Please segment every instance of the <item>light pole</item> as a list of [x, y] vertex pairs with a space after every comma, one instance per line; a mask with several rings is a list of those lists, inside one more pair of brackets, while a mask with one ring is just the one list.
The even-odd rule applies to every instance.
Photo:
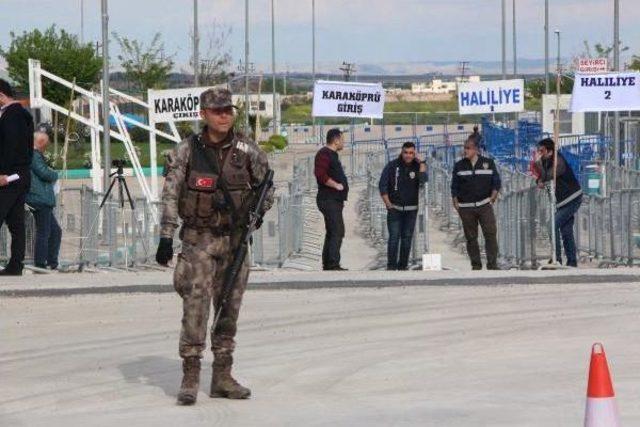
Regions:
[[[199, 88], [199, 74], [200, 70], [199, 47], [199, 42], [198, 19], [198, 0], [194, 0], [193, 7], [193, 28], [193, 55], [194, 77], [194, 86]], [[197, 133], [198, 131], [198, 120], [194, 120], [193, 125], [193, 131]]]
[[[315, 83], [316, 75], [316, 29], [315, 6], [315, 0], [312, 0], [312, 91], [313, 93]], [[315, 117], [312, 116], [312, 132], [315, 139], [316, 136]]]
[[277, 116], [276, 118], [277, 111], [276, 106], [276, 68], [275, 45], [275, 14], [274, 1], [276, 0], [271, 0], [271, 27], [272, 49], [272, 82], [273, 96], [272, 100], [273, 106], [273, 136], [278, 134]]
[[102, 77], [102, 110], [103, 132], [103, 160], [104, 164], [103, 171], [103, 191], [107, 191], [110, 184], [111, 157], [110, 148], [110, 125], [109, 121], [110, 117], [109, 92], [110, 83], [109, 74], [109, 57], [108, 10], [107, 0], [101, 0], [102, 30], [102, 50], [103, 54]]
[[506, 79], [506, 68], [507, 70], [506, 63], [506, 0], [502, 0], [502, 27], [501, 25], [502, 33], [502, 79]]
[[551, 238], [552, 264], [555, 264], [557, 260], [555, 247], [557, 237], [555, 224], [556, 208], [556, 200], [555, 193], [557, 173], [557, 160], [559, 144], [560, 122], [560, 106], [561, 84], [561, 70], [560, 47], [560, 31], [556, 29], [555, 33], [557, 37], [557, 65], [556, 88], [556, 106], [554, 118], [554, 143], [553, 168], [553, 178], [551, 182], [551, 230]]
[[84, 45], [84, 1], [80, 0], [80, 43]]
[[244, 130], [246, 136], [249, 136], [249, 128], [250, 130], [249, 121], [250, 106], [249, 91], [249, 25], [249, 0], [245, 0], [245, 66], [244, 70], [245, 76], [245, 123]]
[[512, 3], [512, 21], [513, 27], [513, 77], [516, 78], [517, 74], [517, 47], [516, 24], [516, 0], [513, 0]]
[[[613, 50], [614, 58], [614, 71], [620, 71], [620, 50], [619, 27], [619, 0], [614, 0], [614, 52]], [[616, 110], [614, 113], [614, 153], [616, 165], [620, 165], [620, 113]]]
[[545, 94], [550, 94], [549, 67], [549, 0], [545, 0], [545, 23], [544, 27], [545, 33]]

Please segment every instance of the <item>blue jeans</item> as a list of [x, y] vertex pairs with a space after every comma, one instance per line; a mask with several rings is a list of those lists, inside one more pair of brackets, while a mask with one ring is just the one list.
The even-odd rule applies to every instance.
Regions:
[[407, 270], [413, 236], [417, 215], [417, 211], [400, 211], [392, 209], [387, 212], [387, 226], [389, 234], [388, 247], [388, 257], [387, 270]]
[[582, 202], [582, 195], [557, 210], [555, 218], [556, 238], [556, 258], [561, 264], [561, 249], [560, 240], [562, 240], [567, 261], [566, 265], [577, 267], [577, 253], [573, 227], [575, 222], [575, 216]]
[[58, 258], [61, 241], [61, 229], [56, 219], [52, 208], [42, 207], [33, 212], [36, 225], [36, 238], [34, 260], [36, 266], [44, 268], [48, 266], [56, 269], [58, 265]]

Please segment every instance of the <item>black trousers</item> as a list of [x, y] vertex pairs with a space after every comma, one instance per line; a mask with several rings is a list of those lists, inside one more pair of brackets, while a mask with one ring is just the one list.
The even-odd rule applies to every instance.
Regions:
[[343, 215], [344, 202], [336, 200], [323, 200], [317, 200], [317, 205], [324, 218], [326, 232], [323, 249], [322, 257], [323, 269], [330, 269], [340, 266], [340, 250], [345, 233], [345, 229]]
[[480, 207], [460, 208], [459, 213], [462, 222], [466, 243], [467, 250], [473, 269], [482, 269], [482, 264], [478, 240], [478, 223], [482, 230], [485, 241], [485, 246], [487, 261], [487, 269], [493, 269], [497, 268], [498, 245], [497, 240], [497, 229], [495, 217], [491, 203]]
[[22, 270], [25, 256], [26, 239], [25, 234], [25, 202], [26, 194], [21, 191], [0, 191], [0, 228], [5, 222], [11, 235], [11, 256], [7, 268], [13, 270]]

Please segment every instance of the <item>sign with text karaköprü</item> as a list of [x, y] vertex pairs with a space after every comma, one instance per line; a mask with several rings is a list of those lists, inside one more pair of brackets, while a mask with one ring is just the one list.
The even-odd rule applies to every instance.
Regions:
[[486, 81], [482, 82], [467, 82], [458, 84], [458, 100], [459, 114], [476, 114], [499, 113], [520, 112], [524, 111], [524, 82], [521, 78], [511, 80]]
[[148, 90], [148, 97], [149, 111], [153, 121], [157, 123], [170, 122], [191, 121], [199, 119], [200, 103], [200, 94], [210, 87], [197, 87], [195, 88], [189, 88], [162, 90]]
[[621, 73], [593, 74], [576, 74], [571, 102], [571, 112], [625, 111], [640, 110], [640, 73], [634, 72], [625, 72]]
[[336, 81], [317, 81], [314, 86], [314, 90], [312, 114], [315, 117], [333, 117], [374, 118], [381, 119], [383, 116], [385, 96], [384, 95], [384, 90], [381, 83], [338, 82]]

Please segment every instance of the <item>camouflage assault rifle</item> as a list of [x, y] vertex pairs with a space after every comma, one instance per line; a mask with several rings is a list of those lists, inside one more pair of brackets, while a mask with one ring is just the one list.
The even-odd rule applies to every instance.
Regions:
[[[273, 184], [274, 171], [269, 169], [266, 174], [264, 180], [254, 193], [258, 198], [254, 198], [255, 202], [250, 204], [249, 211], [243, 219], [244, 225], [242, 226], [237, 248], [235, 250], [233, 260], [226, 272], [221, 294], [216, 309], [212, 330], [215, 331], [221, 314], [226, 307], [233, 290], [234, 283], [245, 261], [247, 255], [252, 233], [259, 227], [262, 222], [263, 216], [263, 208], [267, 195]], [[232, 241], [235, 240], [232, 235]]]

